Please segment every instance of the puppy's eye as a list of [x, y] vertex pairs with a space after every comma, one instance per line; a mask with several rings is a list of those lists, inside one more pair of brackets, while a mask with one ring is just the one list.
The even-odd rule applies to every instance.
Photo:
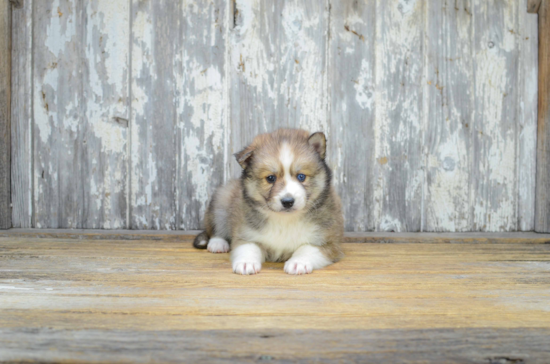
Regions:
[[300, 174], [297, 175], [297, 177], [298, 181], [302, 182], [305, 181], [306, 177], [305, 174], [300, 173]]
[[274, 183], [276, 180], [276, 176], [274, 175], [270, 175], [266, 177], [266, 180], [270, 183]]

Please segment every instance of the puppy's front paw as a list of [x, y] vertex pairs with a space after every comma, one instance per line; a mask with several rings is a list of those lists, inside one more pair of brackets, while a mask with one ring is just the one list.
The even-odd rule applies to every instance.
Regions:
[[233, 262], [233, 271], [238, 274], [246, 275], [250, 275], [259, 273], [261, 270], [261, 263], [259, 262], [247, 261], [246, 262], [242, 261], [235, 261], [237, 262]]
[[213, 253], [225, 253], [229, 252], [229, 244], [225, 239], [217, 237], [215, 237], [210, 239], [207, 246], [207, 250]]
[[289, 274], [293, 274], [298, 275], [311, 273], [313, 270], [313, 266], [310, 260], [302, 258], [291, 258], [285, 263], [284, 267], [284, 271]]

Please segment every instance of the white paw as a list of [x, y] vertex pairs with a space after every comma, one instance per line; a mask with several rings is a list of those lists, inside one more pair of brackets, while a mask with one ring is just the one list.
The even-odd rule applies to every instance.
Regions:
[[234, 273], [245, 275], [250, 275], [259, 273], [261, 270], [261, 263], [259, 262], [249, 261], [245, 262], [241, 261], [237, 261], [232, 263]]
[[225, 253], [229, 252], [229, 244], [225, 239], [217, 237], [214, 237], [209, 240], [207, 247], [207, 250], [213, 253]]
[[291, 258], [285, 263], [284, 267], [284, 271], [289, 274], [293, 274], [298, 275], [311, 273], [313, 270], [313, 265], [310, 260], [302, 258]]

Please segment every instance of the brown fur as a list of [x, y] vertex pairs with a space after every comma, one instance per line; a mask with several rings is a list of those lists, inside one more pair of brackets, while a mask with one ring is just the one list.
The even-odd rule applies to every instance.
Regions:
[[[272, 207], [274, 196], [285, 187], [279, 155], [281, 146], [285, 143], [292, 150], [294, 157], [291, 169], [295, 168], [308, 176], [302, 184], [307, 196], [307, 202], [299, 218], [303, 219], [304, 223], [314, 225], [318, 231], [318, 240], [315, 244], [331, 262], [337, 262], [343, 255], [339, 244], [343, 241], [343, 221], [340, 199], [331, 184], [331, 172], [324, 160], [326, 147], [325, 136], [321, 133], [310, 134], [303, 130], [281, 129], [272, 133], [258, 135], [251, 144], [235, 155], [238, 162], [244, 168], [240, 180], [233, 180], [217, 190], [207, 210], [205, 217], [205, 231], [196, 237], [194, 245], [199, 248], [205, 248], [198, 243], [206, 238], [221, 237], [230, 242], [232, 250], [241, 244], [249, 243], [249, 237], [261, 231], [266, 225], [273, 214]], [[291, 257], [292, 251], [277, 255], [276, 249], [254, 241], [261, 247], [267, 260], [285, 260]], [[266, 176], [274, 174], [278, 177], [275, 183], [268, 183]], [[277, 212], [274, 214], [285, 214], [285, 212]]]

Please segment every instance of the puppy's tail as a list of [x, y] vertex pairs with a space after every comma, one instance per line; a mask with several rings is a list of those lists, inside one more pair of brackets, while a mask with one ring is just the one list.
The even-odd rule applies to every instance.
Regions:
[[209, 237], [205, 230], [195, 237], [193, 244], [194, 247], [198, 249], [206, 249], [209, 239]]

